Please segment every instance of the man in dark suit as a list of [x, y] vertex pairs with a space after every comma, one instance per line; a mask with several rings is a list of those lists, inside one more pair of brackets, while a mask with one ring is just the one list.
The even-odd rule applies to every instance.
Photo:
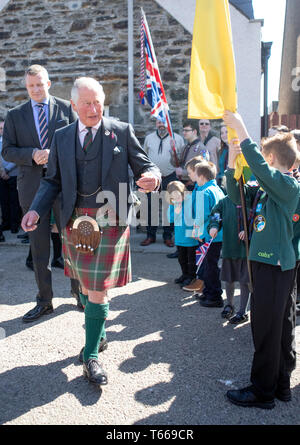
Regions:
[[[128, 164], [131, 168], [138, 186], [146, 193], [158, 189], [161, 179], [159, 170], [149, 159], [136, 138], [130, 124], [102, 117], [105, 96], [101, 85], [95, 79], [83, 77], [76, 80], [72, 90], [72, 105], [79, 117], [78, 121], [56, 132], [51, 148], [47, 175], [43, 180], [28, 213], [23, 217], [22, 226], [25, 231], [35, 230], [39, 221], [52, 205], [57, 196], [61, 191], [61, 223], [63, 231], [63, 245], [65, 260], [65, 273], [79, 280], [81, 285], [81, 297], [85, 310], [85, 320], [86, 340], [82, 358], [84, 375], [93, 383], [103, 385], [107, 383], [107, 375], [98, 361], [99, 346], [105, 339], [105, 321], [109, 309], [107, 289], [123, 286], [131, 280], [128, 215], [131, 209]], [[93, 250], [90, 245], [74, 242], [73, 236], [77, 221], [87, 221], [91, 216], [97, 228], [100, 224], [102, 231], [102, 237], [99, 245]], [[114, 223], [105, 225], [102, 220], [106, 214], [115, 216]], [[87, 222], [83, 230], [89, 229]]]
[[[2, 155], [5, 160], [16, 164], [19, 168], [17, 182], [20, 204], [24, 214], [28, 211], [42, 178], [46, 175], [50, 145], [56, 130], [66, 126], [78, 118], [72, 108], [70, 102], [48, 95], [51, 84], [46, 69], [39, 65], [32, 65], [25, 71], [25, 83], [30, 100], [24, 104], [16, 107], [9, 111], [5, 120], [3, 139]], [[50, 251], [50, 207], [41, 219], [38, 229], [30, 234], [30, 244], [36, 281], [38, 288], [37, 305], [23, 317], [23, 322], [30, 322], [39, 318], [43, 315], [53, 311], [52, 302], [53, 296], [51, 270], [48, 266]], [[58, 200], [53, 205], [55, 220], [59, 225]]]

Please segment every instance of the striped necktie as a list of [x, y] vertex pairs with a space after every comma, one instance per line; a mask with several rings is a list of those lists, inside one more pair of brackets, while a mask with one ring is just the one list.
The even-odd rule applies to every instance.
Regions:
[[43, 149], [47, 149], [48, 147], [48, 127], [45, 110], [44, 109], [44, 104], [42, 103], [38, 103], [37, 105], [39, 108], [39, 112], [38, 116], [40, 133], [40, 138], [41, 148]]
[[86, 126], [87, 132], [84, 139], [83, 144], [83, 148], [84, 152], [87, 152], [88, 148], [92, 145], [93, 139], [92, 131], [92, 127], [87, 127]]

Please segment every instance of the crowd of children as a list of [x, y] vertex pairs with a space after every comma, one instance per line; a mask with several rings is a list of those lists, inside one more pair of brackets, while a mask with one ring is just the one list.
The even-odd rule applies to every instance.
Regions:
[[[190, 178], [196, 185], [190, 193], [180, 181], [171, 182], [167, 189], [170, 201], [170, 221], [174, 223], [175, 243], [178, 248], [178, 260], [183, 274], [174, 281], [188, 291], [194, 283], [195, 296], [203, 307], [222, 307], [221, 316], [233, 324], [245, 323], [249, 318], [247, 311], [251, 291], [251, 326], [255, 351], [251, 371], [251, 385], [243, 389], [228, 391], [227, 396], [232, 403], [242, 406], [254, 406], [271, 410], [275, 405], [274, 398], [286, 401], [291, 400], [290, 375], [296, 364], [296, 355], [294, 338], [296, 313], [299, 290], [300, 236], [300, 176], [299, 172], [300, 132], [279, 132], [263, 140], [260, 148], [252, 141], [240, 116], [227, 111], [224, 116], [224, 123], [238, 133], [238, 139], [229, 143], [224, 156], [228, 168], [217, 177], [216, 166], [198, 156], [188, 161], [186, 169]], [[242, 185], [245, 200], [244, 219], [241, 206], [241, 190], [234, 176], [236, 155], [243, 154], [257, 182]], [[201, 246], [207, 247], [203, 263], [197, 269], [196, 254]], [[235, 312], [235, 282], [239, 282], [240, 294], [239, 309]], [[226, 302], [224, 306], [222, 295], [221, 281], [225, 283]], [[245, 233], [249, 242], [247, 256]], [[221, 271], [218, 264], [221, 255], [222, 260]], [[226, 144], [226, 134], [223, 128], [224, 140]]]

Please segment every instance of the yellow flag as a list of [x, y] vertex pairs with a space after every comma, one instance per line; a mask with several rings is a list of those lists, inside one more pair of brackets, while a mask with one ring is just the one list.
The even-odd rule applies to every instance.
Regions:
[[[222, 119], [225, 110], [237, 112], [237, 95], [235, 65], [229, 7], [228, 0], [196, 0], [196, 6], [193, 35], [189, 88], [188, 111], [188, 117], [194, 119]], [[241, 176], [243, 167], [248, 165], [242, 155], [238, 155], [237, 164], [240, 168], [236, 169], [236, 175]], [[228, 141], [238, 137], [231, 128], [228, 128]]]

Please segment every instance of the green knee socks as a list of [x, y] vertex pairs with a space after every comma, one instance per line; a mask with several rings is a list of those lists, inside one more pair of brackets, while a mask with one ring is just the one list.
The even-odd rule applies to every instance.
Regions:
[[[80, 292], [79, 293], [80, 300], [84, 308], [86, 307], [88, 300], [88, 296]], [[105, 326], [105, 322], [103, 325], [103, 328], [100, 339], [102, 340], [102, 339], [106, 338]]]
[[86, 361], [93, 358], [96, 359], [98, 358], [98, 350], [101, 339], [105, 337], [105, 321], [107, 317], [109, 309], [109, 303], [103, 304], [98, 304], [92, 303], [87, 300], [85, 307], [85, 325], [86, 341], [83, 355], [84, 361]]

